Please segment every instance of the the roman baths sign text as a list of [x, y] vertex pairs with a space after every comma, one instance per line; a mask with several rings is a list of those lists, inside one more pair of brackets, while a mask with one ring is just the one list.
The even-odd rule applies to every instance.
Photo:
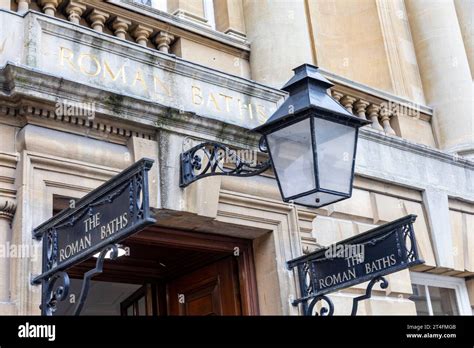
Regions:
[[412, 224], [417, 216], [410, 215], [403, 218], [342, 241], [308, 255], [289, 261], [287, 265], [291, 268], [297, 267], [300, 280], [300, 287], [304, 298], [326, 294], [335, 290], [348, 287], [382, 276], [405, 269], [409, 267], [424, 262], [419, 259]]
[[149, 159], [142, 159], [81, 199], [73, 204], [70, 208], [62, 211], [35, 229], [34, 234], [36, 238], [43, 238], [43, 274], [35, 279], [41, 279], [83, 261], [111, 244], [116, 244], [130, 235], [139, 231], [155, 221], [150, 215], [148, 199], [148, 184], [147, 173], [154, 162]]

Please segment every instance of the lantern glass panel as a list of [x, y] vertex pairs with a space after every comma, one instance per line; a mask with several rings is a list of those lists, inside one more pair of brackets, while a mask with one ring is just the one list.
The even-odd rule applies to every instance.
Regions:
[[299, 198], [293, 199], [294, 203], [306, 206], [317, 207], [323, 206], [338, 201], [342, 199], [341, 195], [332, 194], [321, 192], [316, 192]]
[[351, 190], [352, 172], [354, 158], [355, 144], [357, 135], [355, 126], [353, 127], [319, 118], [315, 118], [314, 123], [316, 143], [317, 158], [318, 176], [320, 189], [339, 192], [346, 194], [350, 194]]
[[311, 132], [310, 119], [308, 118], [301, 121], [276, 131], [267, 135], [267, 143], [272, 159], [274, 169], [276, 172], [284, 199], [312, 190], [316, 188], [314, 168], [313, 151]]

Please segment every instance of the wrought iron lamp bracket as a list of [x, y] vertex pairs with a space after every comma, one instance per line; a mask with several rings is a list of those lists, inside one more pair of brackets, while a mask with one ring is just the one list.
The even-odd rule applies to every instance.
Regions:
[[[260, 162], [257, 161], [256, 151], [250, 150], [235, 150], [224, 144], [216, 142], [204, 142], [184, 152], [180, 156], [180, 187], [183, 188], [200, 179], [211, 176], [221, 175], [225, 176], [248, 177], [258, 175], [271, 168], [271, 163], [270, 159]], [[268, 152], [266, 145], [262, 137], [259, 144], [259, 148], [261, 152]], [[229, 163], [233, 166], [225, 166], [225, 163]], [[250, 161], [248, 157], [254, 157]], [[246, 154], [251, 154], [251, 156], [246, 156]]]

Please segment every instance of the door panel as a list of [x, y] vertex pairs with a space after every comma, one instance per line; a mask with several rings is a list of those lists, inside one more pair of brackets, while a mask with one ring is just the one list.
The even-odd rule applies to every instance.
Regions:
[[170, 281], [167, 286], [168, 300], [168, 315], [189, 315], [193, 316], [208, 315], [241, 315], [241, 308], [237, 267], [235, 258], [231, 256]]
[[153, 300], [154, 292], [154, 287], [150, 284], [146, 284], [139, 289], [134, 293], [120, 303], [121, 313], [122, 316], [152, 316], [155, 312], [154, 308], [155, 304]]

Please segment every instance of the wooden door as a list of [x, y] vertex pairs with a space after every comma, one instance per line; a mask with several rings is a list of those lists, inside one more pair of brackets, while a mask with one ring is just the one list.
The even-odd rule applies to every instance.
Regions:
[[154, 292], [153, 286], [150, 284], [146, 284], [120, 303], [121, 315], [124, 316], [150, 316], [155, 314], [155, 301], [153, 300]]
[[235, 257], [231, 256], [203, 267], [197, 270], [169, 281], [167, 286], [168, 302], [168, 315], [188, 315], [192, 316], [211, 315], [241, 315], [242, 312], [240, 300], [238, 271]]

